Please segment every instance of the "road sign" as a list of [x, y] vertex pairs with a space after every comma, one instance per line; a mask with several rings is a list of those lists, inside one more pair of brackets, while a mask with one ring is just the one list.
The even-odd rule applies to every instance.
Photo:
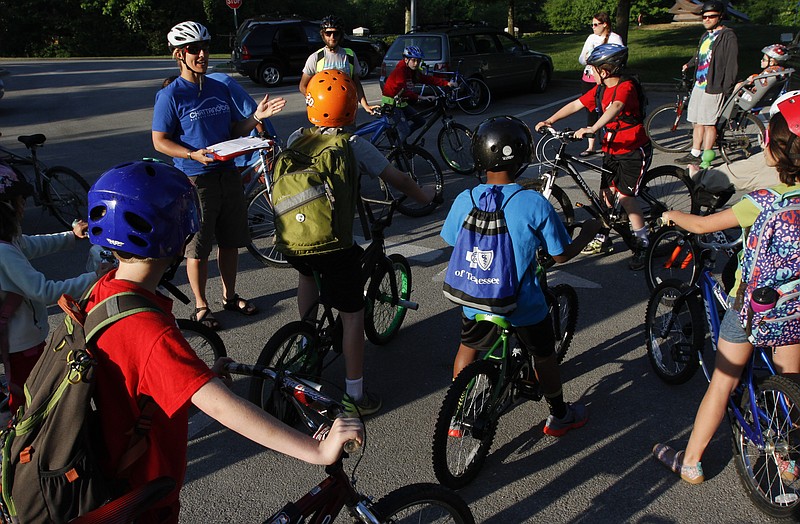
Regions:
[[237, 9], [241, 7], [242, 3], [242, 0], [226, 0], [226, 4], [229, 8], [233, 9]]

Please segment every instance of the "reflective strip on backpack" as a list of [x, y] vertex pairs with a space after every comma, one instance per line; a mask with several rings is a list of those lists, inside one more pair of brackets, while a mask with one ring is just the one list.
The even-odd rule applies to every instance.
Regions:
[[327, 193], [325, 185], [313, 186], [295, 195], [286, 197], [273, 205], [274, 211], [277, 216], [283, 215], [299, 207], [319, 198], [325, 197]]
[[[351, 78], [354, 76], [355, 62], [354, 53], [351, 49], [347, 48], [342, 48], [345, 52], [349, 69], [349, 74]], [[318, 73], [326, 69], [325, 66], [325, 49], [327, 48], [323, 48], [318, 51], [317, 56], [316, 72]]]

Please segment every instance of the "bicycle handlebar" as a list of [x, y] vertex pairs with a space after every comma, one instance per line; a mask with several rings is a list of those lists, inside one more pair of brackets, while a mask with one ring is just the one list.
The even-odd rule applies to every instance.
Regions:
[[541, 126], [537, 132], [543, 135], [548, 134], [562, 141], [571, 141], [575, 142], [580, 141], [586, 138], [591, 138], [595, 137], [595, 133], [589, 133], [585, 134], [580, 138], [575, 138], [575, 131], [567, 128], [562, 131], [558, 131], [554, 128], [550, 126]]

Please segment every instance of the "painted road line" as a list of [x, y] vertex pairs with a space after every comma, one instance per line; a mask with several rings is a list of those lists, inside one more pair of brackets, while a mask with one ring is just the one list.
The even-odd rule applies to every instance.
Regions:
[[[443, 249], [431, 249], [423, 246], [419, 246], [411, 243], [393, 243], [386, 240], [386, 253], [397, 253], [402, 255], [411, 261], [416, 261], [424, 263], [432, 262], [439, 258], [443, 253]], [[361, 247], [365, 248], [370, 243], [362, 237], [354, 236], [355, 240]]]
[[528, 115], [556, 106], [562, 106], [578, 98], [578, 96], [572, 96], [551, 103], [543, 106], [537, 107], [521, 113], [515, 115], [518, 119]]

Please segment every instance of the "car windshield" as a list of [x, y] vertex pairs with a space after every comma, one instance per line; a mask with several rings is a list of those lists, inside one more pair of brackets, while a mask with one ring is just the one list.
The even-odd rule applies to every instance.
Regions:
[[442, 60], [442, 38], [434, 35], [425, 36], [419, 35], [404, 35], [397, 38], [387, 52], [386, 58], [392, 60], [400, 60], [404, 49], [409, 46], [416, 46], [420, 48], [426, 61], [438, 61]]

